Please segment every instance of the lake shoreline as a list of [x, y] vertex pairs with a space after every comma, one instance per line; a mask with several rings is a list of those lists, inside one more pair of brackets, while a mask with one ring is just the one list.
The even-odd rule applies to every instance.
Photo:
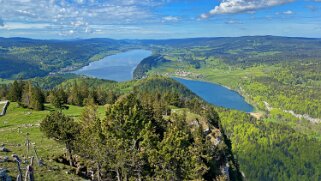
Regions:
[[[204, 82], [209, 83], [215, 84], [220, 86], [225, 87], [225, 88], [235, 92], [243, 97], [245, 101], [253, 107], [253, 111], [251, 112], [246, 112], [250, 114], [254, 114], [257, 115], [259, 114], [262, 115], [258, 117], [262, 117], [264, 115], [260, 109], [255, 105], [257, 103], [253, 103], [253, 102], [249, 97], [244, 95], [242, 91], [239, 91], [231, 88], [227, 86], [220, 83], [214, 82], [209, 81], [204, 79], [194, 79], [189, 77], [173, 76], [171, 77], [175, 77], [187, 80], [191, 80]], [[255, 116], [253, 117], [257, 117], [259, 116]]]
[[107, 80], [113, 80], [118, 82], [129, 81], [133, 79], [133, 73], [136, 68], [143, 59], [148, 57], [152, 55], [152, 51], [143, 49], [132, 49], [127, 51], [114, 54], [115, 55], [109, 55], [100, 60], [91, 62], [90, 61], [89, 65], [83, 67], [75, 71], [69, 72], [78, 75], [82, 75], [95, 78]]
[[[252, 113], [255, 109], [255, 107], [246, 101], [244, 96], [243, 96], [239, 93], [236, 91], [216, 83], [205, 81], [192, 79], [188, 79], [175, 76], [176, 77], [171, 77], [175, 80], [179, 82], [188, 88], [197, 95], [207, 102], [213, 105], [226, 108], [228, 109], [232, 109], [242, 111], [248, 113]], [[202, 90], [203, 91], [197, 90], [196, 91], [195, 87], [192, 87], [181, 81], [179, 80], [189, 81], [193, 84], [198, 83], [196, 84], [201, 84], [197, 86], [208, 86], [207, 88]], [[218, 91], [216, 95], [211, 97], [211, 95], [209, 91], [207, 95], [205, 95], [206, 90], [207, 92], [209, 87], [213, 89], [211, 90]], [[224, 95], [226, 100], [221, 99], [221, 97], [224, 97]], [[229, 102], [223, 102], [225, 101], [231, 101]]]

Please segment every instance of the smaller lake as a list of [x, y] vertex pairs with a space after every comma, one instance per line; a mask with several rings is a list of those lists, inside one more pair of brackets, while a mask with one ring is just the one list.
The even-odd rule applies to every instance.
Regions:
[[101, 60], [90, 63], [89, 65], [82, 68], [73, 72], [73, 73], [81, 75], [85, 75], [91, 77], [99, 78], [102, 79], [120, 81], [127, 81], [132, 80], [133, 76], [133, 72], [139, 63], [144, 59], [150, 56], [152, 53], [151, 51], [143, 50], [131, 50], [126, 52], [120, 53], [106, 57]]
[[234, 109], [245, 112], [252, 112], [254, 109], [251, 105], [247, 103], [241, 95], [234, 91], [222, 86], [217, 84], [200, 81], [193, 80], [189, 80], [178, 78], [173, 78], [177, 81], [184, 85], [193, 92], [203, 99], [209, 103], [214, 105], [232, 109]]

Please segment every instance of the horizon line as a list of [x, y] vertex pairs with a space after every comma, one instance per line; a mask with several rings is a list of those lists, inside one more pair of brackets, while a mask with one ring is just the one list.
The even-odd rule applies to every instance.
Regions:
[[158, 41], [167, 40], [177, 40], [196, 39], [205, 39], [224, 38], [233, 38], [252, 37], [272, 37], [289, 38], [293, 38], [312, 39], [321, 39], [321, 37], [313, 37], [295, 36], [291, 36], [271, 35], [245, 35], [243, 36], [211, 36], [197, 37], [193, 37], [173, 38], [140, 38], [136, 39], [132, 38], [118, 38], [102, 37], [82, 38], [69, 38], [71, 39], [65, 38], [51, 38], [45, 39], [37, 38], [14, 36], [9, 37], [1, 36], [0, 37], [0, 38], [7, 39], [19, 39], [17, 38], [24, 39], [34, 40], [53, 41], [70, 41], [83, 40], [102, 39], [107, 39], [120, 41], [124, 41], [137, 40], [135, 41], [152, 40]]

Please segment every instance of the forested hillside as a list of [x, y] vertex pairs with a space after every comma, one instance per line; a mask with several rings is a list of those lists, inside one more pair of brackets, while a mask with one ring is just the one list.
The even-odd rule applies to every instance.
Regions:
[[219, 38], [190, 39], [182, 40], [146, 41], [144, 42], [155, 51], [165, 56], [165, 58], [172, 61], [161, 64], [150, 73], [164, 74], [172, 76], [180, 76], [177, 70], [189, 72], [187, 78], [200, 79], [219, 83], [230, 87], [242, 93], [261, 109], [266, 110], [264, 102], [269, 103], [272, 107], [290, 111], [300, 114], [307, 114], [315, 118], [321, 118], [321, 104], [320, 100], [321, 94], [321, 39], [316, 39], [264, 36], [260, 37]]
[[256, 119], [249, 115], [235, 111], [218, 110], [222, 126], [231, 140], [233, 151], [240, 163], [242, 173], [250, 180], [321, 180], [320, 165], [321, 155], [320, 151], [321, 126], [320, 122], [321, 114], [321, 39], [316, 39], [263, 36], [264, 37], [212, 38], [176, 40], [148, 41], [143, 42], [170, 61], [157, 66], [147, 72], [147, 75], [158, 74], [194, 79], [198, 79], [221, 84], [229, 87], [241, 93], [249, 102], [257, 108]]
[[[220, 120], [215, 110], [209, 105], [205, 103], [187, 89], [172, 79], [157, 76], [137, 81], [122, 83], [83, 78], [73, 79], [65, 81], [51, 90], [42, 90], [31, 82], [17, 81], [1, 88], [2, 96], [20, 104], [12, 103], [14, 107], [10, 106], [7, 115], [1, 119], [21, 119], [16, 116], [28, 111], [28, 105], [24, 108], [16, 108], [17, 105], [24, 106], [28, 92], [34, 93], [33, 89], [38, 90], [44, 99], [40, 102], [47, 116], [33, 107], [29, 107], [28, 119], [24, 123], [40, 124], [40, 128], [32, 126], [26, 127], [17, 121], [7, 125], [1, 121], [1, 130], [6, 136], [0, 138], [0, 142], [23, 158], [24, 149], [13, 145], [20, 143], [27, 131], [37, 146], [44, 165], [35, 166], [36, 176], [42, 180], [49, 180], [56, 177], [49, 173], [47, 178], [43, 176], [47, 174], [46, 168], [50, 169], [55, 165], [61, 165], [54, 169], [55, 174], [67, 169], [69, 174], [77, 175], [76, 180], [83, 178], [99, 180], [107, 180], [115, 178], [122, 180], [141, 179], [148, 180], [152, 179], [169, 180], [206, 180], [221, 179], [242, 180], [237, 161], [236, 161], [229, 146], [228, 141], [219, 125]], [[11, 176], [15, 175], [15, 162], [4, 162]], [[55, 140], [59, 146], [55, 147], [54, 152], [48, 150], [50, 139]], [[18, 131], [14, 137], [8, 135], [8, 130], [19, 129], [22, 125], [24, 134]], [[81, 114], [74, 112], [71, 117], [69, 109], [75, 110], [75, 108], [83, 110]], [[99, 105], [106, 105], [103, 111]], [[67, 152], [63, 154], [64, 145]], [[34, 138], [34, 134], [42, 136]], [[74, 106], [84, 106], [83, 108]]]
[[[317, 138], [312, 134], [303, 134], [297, 131], [286, 124], [264, 120], [257, 120], [249, 115], [236, 111], [218, 111], [222, 126], [226, 134], [232, 143], [233, 152], [238, 160], [240, 165], [240, 168], [247, 180], [308, 180], [321, 180], [321, 156], [321, 150], [319, 149], [321, 146], [321, 140]], [[321, 129], [319, 125], [317, 129]]]
[[29, 78], [48, 75], [50, 73], [56, 73], [60, 71], [70, 71], [88, 64], [90, 61], [94, 61], [119, 51], [129, 48], [124, 41], [119, 41], [108, 39], [73, 40], [60, 41], [56, 40], [38, 40], [19, 38], [0, 38], [0, 78]]
[[[65, 171], [85, 178], [89, 178], [89, 171], [95, 172], [95, 177], [141, 178], [174, 179], [226, 179], [223, 169], [229, 167], [229, 175], [232, 180], [239, 179], [241, 172], [247, 180], [321, 180], [321, 159], [320, 155], [321, 139], [321, 39], [276, 37], [272, 36], [221, 38], [206, 38], [171, 40], [142, 40], [122, 41], [98, 39], [65, 41], [43, 41], [23, 39], [0, 39], [0, 65], [9, 65], [0, 67], [0, 77], [8, 78], [23, 77], [36, 77], [27, 81], [0, 80], [0, 97], [18, 102], [9, 107], [8, 118], [0, 117], [0, 127], [4, 133], [8, 133], [24, 124], [39, 123], [44, 119], [41, 134], [38, 127], [31, 129], [38, 135], [46, 135], [57, 140], [57, 134], [49, 131], [55, 120], [67, 121], [72, 127], [75, 123], [75, 137], [68, 140], [68, 148], [76, 158], [81, 157], [81, 161], [63, 155], [62, 150], [66, 142], [53, 143], [51, 139], [43, 138], [45, 143], [59, 145], [54, 149], [55, 157], [48, 153], [47, 144], [39, 148], [49, 160], [55, 160], [54, 164], [64, 164], [54, 173]], [[84, 65], [111, 53], [137, 47], [152, 50], [154, 55], [143, 60], [134, 72], [137, 79], [144, 78], [140, 80], [118, 83], [110, 81], [79, 77], [71, 74], [40, 77], [51, 72], [57, 72]], [[255, 117], [245, 113], [213, 107], [205, 103], [183, 86], [168, 78], [153, 76], [155, 74], [164, 76], [203, 80], [224, 85], [242, 94], [256, 109]], [[18, 135], [10, 136], [6, 135], [0, 142], [22, 144], [24, 137], [21, 133], [14, 133]], [[109, 153], [108, 158], [100, 152], [93, 151], [97, 147]], [[45, 118], [51, 111], [63, 109], [64, 115], [56, 112]], [[8, 119], [16, 120], [12, 125], [5, 124]], [[82, 147], [84, 143], [90, 146], [89, 152]], [[78, 136], [79, 132], [85, 133], [85, 137]], [[169, 163], [174, 163], [182, 167], [174, 167]], [[21, 149], [11, 148], [21, 154]], [[110, 160], [107, 164], [99, 160]], [[71, 161], [72, 167], [65, 166]], [[17, 68], [18, 63], [25, 68]], [[96, 138], [91, 142], [86, 138]], [[186, 156], [180, 158], [178, 152]], [[27, 115], [31, 111], [36, 115]], [[23, 121], [21, 117], [29, 118]], [[130, 153], [123, 151], [131, 149]], [[110, 149], [119, 151], [114, 153]]]
[[166, 60], [163, 56], [159, 55], [153, 55], [151, 56], [146, 58], [141, 61], [135, 69], [133, 73], [134, 77], [134, 79], [140, 79], [146, 77], [146, 73], [153, 68], [158, 66], [164, 63], [169, 62], [169, 60]]

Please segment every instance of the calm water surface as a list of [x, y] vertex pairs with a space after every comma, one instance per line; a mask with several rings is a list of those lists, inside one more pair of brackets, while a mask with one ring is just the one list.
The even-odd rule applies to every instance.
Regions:
[[254, 108], [243, 99], [245, 98], [236, 92], [217, 84], [200, 81], [182, 79], [180, 78], [173, 78], [184, 85], [196, 94], [202, 98], [209, 103], [215, 105], [227, 108], [239, 110], [245, 112], [252, 112]]
[[[151, 55], [152, 53], [151, 51], [143, 50], [132, 50], [129, 51], [106, 57], [99, 61], [93, 62], [86, 66], [74, 72], [74, 73], [102, 79], [112, 80], [119, 81], [125, 81], [132, 80], [133, 76], [133, 71], [141, 61]], [[178, 81], [209, 103], [219, 106], [238, 110], [246, 112], [253, 112], [253, 107], [245, 101], [243, 97], [236, 92], [235, 92], [217, 84], [199, 81], [182, 79], [178, 78], [173, 78]]]
[[90, 63], [89, 65], [82, 68], [73, 72], [80, 75], [84, 75], [97, 78], [109, 80], [121, 81], [125, 81], [132, 80], [133, 76], [133, 72], [134, 70], [141, 61], [151, 55], [152, 53], [151, 51], [143, 50], [133, 50], [125, 52], [109, 56], [106, 57], [101, 60]]

